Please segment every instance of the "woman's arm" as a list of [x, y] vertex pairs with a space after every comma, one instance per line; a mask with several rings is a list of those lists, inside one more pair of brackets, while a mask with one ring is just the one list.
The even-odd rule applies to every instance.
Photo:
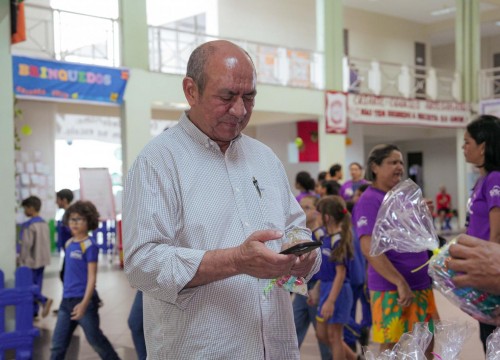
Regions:
[[490, 237], [489, 241], [493, 242], [498, 243], [500, 244], [500, 207], [493, 207], [489, 212]]
[[86, 288], [84, 296], [81, 302], [76, 305], [73, 309], [71, 316], [71, 320], [78, 320], [83, 317], [92, 297], [95, 290], [97, 269], [97, 262], [89, 262], [87, 266], [88, 268], [88, 274]]
[[393, 265], [386, 256], [387, 255], [382, 254], [378, 256], [370, 256], [370, 252], [371, 236], [365, 235], [360, 238], [362, 252], [368, 261], [378, 273], [388, 281], [396, 286], [399, 296], [398, 301], [401, 306], [405, 307], [410, 305], [414, 296], [406, 280]]

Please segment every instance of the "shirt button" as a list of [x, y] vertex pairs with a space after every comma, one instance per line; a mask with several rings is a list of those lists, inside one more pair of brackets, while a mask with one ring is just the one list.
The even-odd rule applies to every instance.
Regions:
[[208, 143], [204, 145], [206, 146], [204, 147], [209, 148], [210, 146], [210, 144]]
[[248, 222], [246, 222], [243, 224], [247, 227], [249, 227], [250, 226]]
[[240, 190], [237, 186], [235, 189], [236, 192], [240, 192]]
[[261, 299], [265, 301], [266, 300], [266, 296], [265, 295], [261, 295]]

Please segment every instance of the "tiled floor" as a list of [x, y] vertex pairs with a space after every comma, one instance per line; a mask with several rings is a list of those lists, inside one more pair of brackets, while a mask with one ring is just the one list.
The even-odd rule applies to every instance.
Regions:
[[[100, 258], [97, 289], [105, 305], [100, 310], [101, 328], [116, 349], [122, 359], [127, 360], [136, 359], [130, 332], [127, 325], [127, 318], [135, 292], [129, 285], [122, 271], [115, 261], [111, 262], [106, 258]], [[443, 296], [436, 292], [436, 296], [439, 313], [442, 319], [464, 321], [470, 324], [471, 329], [469, 338], [465, 343], [460, 358], [462, 360], [475, 360], [484, 359], [484, 357], [479, 339], [477, 322], [463, 313], [456, 307], [448, 302]], [[51, 314], [47, 318], [38, 320], [35, 325], [41, 329], [41, 337], [36, 340], [35, 347], [35, 359], [45, 360], [50, 358], [50, 337], [56, 321], [56, 316]], [[43, 289], [45, 295], [54, 298], [54, 308], [58, 307], [61, 295], [62, 285], [58, 277], [59, 259], [54, 256], [52, 265], [47, 269]], [[95, 360], [100, 359], [89, 345], [80, 329], [77, 329], [66, 359]], [[319, 353], [313, 329], [311, 328], [301, 349], [301, 360], [307, 360], [320, 359]], [[370, 348], [377, 348], [372, 344]]]

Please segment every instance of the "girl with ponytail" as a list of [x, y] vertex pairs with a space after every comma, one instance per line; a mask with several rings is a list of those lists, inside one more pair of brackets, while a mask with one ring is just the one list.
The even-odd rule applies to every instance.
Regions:
[[352, 240], [351, 217], [341, 196], [326, 196], [317, 203], [317, 210], [321, 215], [325, 235], [320, 239], [323, 243], [321, 248], [322, 262], [319, 274], [319, 288], [320, 298], [317, 316], [317, 338], [331, 347], [334, 359], [355, 359], [356, 355], [342, 340], [343, 328], [350, 320], [350, 310], [352, 306], [353, 299], [348, 270], [348, 265], [354, 254]]

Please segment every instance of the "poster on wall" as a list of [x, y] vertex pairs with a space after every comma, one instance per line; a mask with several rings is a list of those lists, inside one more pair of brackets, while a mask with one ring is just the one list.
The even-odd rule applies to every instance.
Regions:
[[123, 102], [123, 97], [129, 74], [128, 69], [72, 63], [20, 56], [12, 56], [14, 94], [22, 98], [55, 99], [67, 101], [79, 101], [103, 103], [118, 105]]
[[116, 220], [115, 202], [112, 190], [112, 183], [108, 168], [80, 168], [80, 196], [81, 200], [91, 201], [96, 207], [100, 215], [100, 220]]
[[347, 101], [345, 93], [332, 91], [328, 91], [325, 95], [326, 104], [325, 113], [325, 122], [326, 126], [325, 131], [326, 133], [341, 134], [347, 134]]

